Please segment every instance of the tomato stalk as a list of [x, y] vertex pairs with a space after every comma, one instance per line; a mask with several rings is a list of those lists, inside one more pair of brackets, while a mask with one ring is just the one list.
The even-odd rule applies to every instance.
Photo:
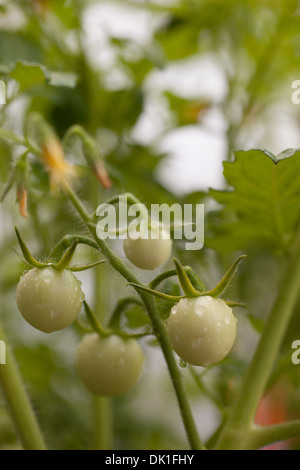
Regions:
[[[186, 394], [181, 377], [171, 346], [169, 342], [164, 324], [159, 315], [155, 306], [153, 297], [147, 293], [137, 289], [142, 300], [147, 310], [152, 323], [154, 332], [159, 342], [166, 361], [177, 398], [182, 417], [186, 432], [190, 445], [193, 450], [203, 450], [204, 447], [199, 437], [197, 429]], [[94, 219], [90, 216], [72, 188], [69, 185], [64, 188], [66, 194], [70, 200], [81, 218], [86, 224], [102, 253], [106, 256], [112, 267], [124, 277], [128, 282], [140, 286], [144, 285], [136, 278], [119, 257], [116, 253], [111, 250], [105, 241], [98, 238], [95, 226], [93, 223]]]
[[[113, 449], [114, 437], [114, 423], [113, 402], [111, 397], [98, 396], [94, 395], [92, 397], [92, 414], [93, 412], [92, 440], [91, 445], [93, 450], [108, 450]], [[94, 307], [100, 322], [106, 323], [106, 315], [107, 307], [103, 293], [107, 291], [107, 278], [106, 273], [103, 273], [102, 266], [98, 266], [93, 270], [94, 278]]]
[[2, 389], [17, 433], [25, 450], [46, 450], [46, 446], [43, 438], [41, 434], [40, 428], [23, 384], [21, 376], [16, 364], [12, 351], [5, 337], [5, 332], [0, 322], [0, 338], [5, 341], [6, 347], [6, 364], [0, 366], [0, 385]]
[[[254, 419], [259, 402], [266, 388], [281, 344], [299, 296], [300, 282], [300, 232], [299, 232], [295, 243], [293, 252], [289, 260], [286, 270], [278, 295], [257, 346], [248, 370], [237, 397], [235, 405], [221, 433], [217, 446], [217, 448], [222, 449], [252, 448], [255, 443], [255, 435], [257, 435], [257, 428], [253, 427]], [[292, 422], [287, 424], [280, 430], [284, 430], [282, 437], [287, 439], [288, 429], [295, 431], [295, 427], [300, 434], [299, 423], [294, 426]], [[269, 437], [270, 441], [263, 444], [271, 443], [277, 434], [270, 429], [271, 428], [259, 429], [260, 438], [265, 432]]]

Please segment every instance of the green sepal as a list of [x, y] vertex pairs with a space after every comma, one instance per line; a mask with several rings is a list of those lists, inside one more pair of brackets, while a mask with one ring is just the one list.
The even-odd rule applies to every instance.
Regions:
[[0, 198], [0, 200], [1, 204], [4, 200], [6, 196], [12, 188], [16, 180], [17, 173], [17, 169], [16, 166], [15, 166], [12, 171], [9, 178], [7, 183]]
[[93, 330], [98, 333], [101, 337], [109, 336], [111, 333], [102, 327], [97, 318], [95, 314], [86, 301], [84, 301], [83, 304], [86, 315]]
[[56, 270], [61, 271], [69, 267], [70, 264], [73, 258], [78, 244], [78, 240], [75, 240], [71, 247], [67, 249], [65, 253], [57, 264], [54, 264], [53, 266]]
[[11, 172], [10, 176], [6, 185], [0, 198], [0, 202], [2, 203], [7, 195], [16, 183], [17, 188], [20, 187], [27, 187], [28, 179], [28, 164], [27, 157], [28, 151], [21, 155], [17, 161], [14, 167]]
[[192, 283], [190, 279], [180, 262], [175, 258], [173, 258], [174, 263], [176, 268], [177, 275], [181, 286], [186, 297], [192, 298], [194, 297], [198, 297], [200, 294], [198, 290], [196, 290]]
[[31, 266], [25, 259], [18, 251], [18, 250], [13, 247], [9, 248], [16, 254], [22, 263], [31, 268], [32, 268], [32, 264]]
[[230, 283], [234, 276], [238, 268], [238, 266], [243, 259], [247, 257], [247, 255], [241, 255], [233, 264], [228, 270], [223, 277], [219, 283], [214, 288], [209, 291], [202, 293], [202, 295], [206, 295], [214, 297], [218, 297], [228, 288]]
[[238, 302], [230, 301], [225, 301], [226, 305], [227, 305], [232, 308], [238, 307], [243, 308], [247, 310], [249, 310], [249, 308], [244, 304]]
[[95, 241], [87, 237], [79, 235], [65, 235], [62, 239], [52, 250], [49, 256], [49, 259], [54, 262], [59, 262], [62, 256], [66, 249], [68, 249], [77, 239], [79, 244], [81, 244], [89, 246], [99, 251], [99, 247]]
[[154, 290], [145, 286], [133, 283], [131, 283], [127, 284], [137, 289], [143, 290], [144, 291], [148, 293], [168, 301], [175, 302], [177, 302], [186, 297], [187, 296], [174, 296], [162, 293]]
[[97, 266], [100, 264], [104, 263], [108, 260], [98, 260], [98, 261], [86, 265], [78, 266], [69, 266], [68, 269], [73, 272], [79, 272], [87, 270]]
[[49, 263], [43, 263], [39, 262], [32, 256], [19, 231], [15, 226], [15, 231], [17, 236], [18, 242], [22, 252], [25, 260], [27, 264], [33, 267], [40, 269], [44, 268], [49, 267]]
[[185, 266], [184, 269], [191, 282], [193, 286], [200, 294], [206, 291], [206, 288], [203, 282], [190, 266]]

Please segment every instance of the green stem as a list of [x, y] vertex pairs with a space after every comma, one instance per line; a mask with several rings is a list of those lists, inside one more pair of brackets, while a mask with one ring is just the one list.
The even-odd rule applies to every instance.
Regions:
[[128, 306], [133, 305], [143, 306], [143, 305], [139, 298], [135, 297], [126, 297], [119, 300], [114, 310], [108, 323], [108, 327], [111, 328], [120, 328], [120, 322], [122, 314], [124, 313]]
[[54, 262], [58, 262], [65, 251], [77, 240], [79, 244], [83, 244], [89, 246], [90, 246], [98, 251], [99, 249], [98, 245], [91, 239], [90, 238], [78, 235], [65, 235], [59, 243], [54, 247], [50, 253], [49, 258], [51, 260]]
[[[153, 296], [139, 290], [139, 294], [147, 310], [153, 326], [153, 330], [159, 342], [167, 364], [179, 405], [184, 425], [190, 445], [193, 450], [202, 450], [204, 447], [199, 437], [197, 429], [187, 398], [183, 385], [182, 379], [171, 347], [169, 342], [164, 324], [159, 315], [155, 306]], [[68, 186], [65, 191], [78, 213], [89, 229], [101, 251], [107, 258], [113, 268], [123, 276], [128, 282], [142, 286], [140, 282], [132, 273], [123, 262], [116, 253], [111, 250], [104, 240], [98, 239], [95, 226], [91, 222], [91, 218], [74, 191]]]
[[300, 286], [300, 233], [298, 237], [279, 291], [278, 296], [261, 336], [247, 373], [237, 398], [237, 400], [232, 412], [221, 434], [218, 445], [219, 449], [231, 449], [240, 446], [247, 445], [247, 429], [250, 434], [255, 417], [258, 404], [265, 390], [280, 347], [291, 317], [298, 299]]
[[0, 324], [0, 338], [6, 343], [6, 364], [0, 365], [0, 384], [14, 423], [15, 428], [25, 450], [47, 450], [37, 422], [24, 386], [12, 352], [6, 339], [2, 325]]
[[0, 128], [0, 137], [4, 139], [10, 140], [19, 145], [26, 147], [28, 147], [27, 143], [23, 138], [19, 137], [15, 134], [14, 133], [2, 128]]
[[18, 136], [12, 132], [2, 128], [0, 128], [0, 138], [1, 138], [12, 141], [16, 144], [24, 147], [29, 151], [35, 154], [36, 155], [40, 155], [40, 150], [32, 145], [30, 143], [28, 140]]
[[173, 277], [177, 275], [177, 273], [176, 269], [170, 269], [172, 270], [165, 271], [161, 273], [156, 277], [149, 283], [149, 288], [154, 289], [162, 282], [167, 279], [171, 277]]
[[[113, 401], [110, 397], [94, 396], [92, 397], [93, 417], [93, 428], [92, 445], [94, 450], [109, 450], [113, 449], [114, 433], [113, 434], [114, 423], [113, 418]], [[101, 287], [106, 281], [107, 277], [103, 271], [103, 266], [97, 266], [94, 270], [94, 282], [95, 290], [94, 288], [95, 295], [94, 302], [97, 318], [101, 324], [105, 324], [107, 315], [107, 307], [104, 300], [105, 298], [103, 294], [104, 290], [108, 286]]]
[[93, 429], [92, 450], [111, 450], [113, 447], [113, 429], [112, 406], [112, 402], [111, 398], [104, 397], [98, 396], [92, 396], [93, 414]]
[[300, 436], [300, 420], [291, 421], [265, 427], [261, 426], [255, 426], [252, 431], [252, 437], [251, 439], [253, 448], [256, 449], [278, 442]]
[[201, 378], [196, 372], [193, 366], [190, 366], [189, 369], [194, 380], [201, 393], [212, 402], [213, 402], [218, 409], [221, 413], [223, 415], [224, 415], [228, 412], [226, 411], [224, 406], [216, 396], [209, 390], [207, 388], [201, 379]]

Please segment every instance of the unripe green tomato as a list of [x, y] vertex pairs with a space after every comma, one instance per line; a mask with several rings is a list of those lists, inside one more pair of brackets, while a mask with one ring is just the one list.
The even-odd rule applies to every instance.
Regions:
[[236, 320], [231, 308], [221, 299], [208, 296], [202, 296], [194, 298], [185, 298], [180, 300], [172, 309], [167, 322], [167, 330], [169, 339], [174, 350], [182, 360], [193, 365], [206, 367], [219, 362], [227, 356], [232, 348], [236, 338], [237, 333]]
[[165, 234], [167, 233], [160, 230], [160, 233], [165, 235], [158, 238], [150, 238], [150, 232], [149, 234], [149, 238], [140, 238], [134, 239], [129, 237], [124, 240], [124, 244], [123, 246], [125, 254], [128, 260], [137, 267], [144, 270], [155, 270], [166, 262], [170, 256], [172, 249], [172, 240]]
[[139, 378], [143, 368], [144, 360], [144, 355], [137, 341], [131, 338], [126, 339], [114, 334], [105, 337], [101, 337], [96, 333], [92, 333], [84, 336], [76, 351], [75, 360], [75, 369], [79, 377], [85, 386], [95, 395], [110, 396], [117, 396], [122, 394], [134, 386]]
[[42, 332], [49, 333], [63, 329], [73, 323], [77, 317], [81, 309], [84, 298], [84, 295], [81, 289], [81, 282], [68, 270], [58, 271], [50, 267], [41, 269], [34, 268], [24, 273], [21, 278], [17, 287], [16, 296], [18, 307], [25, 320], [31, 325]]

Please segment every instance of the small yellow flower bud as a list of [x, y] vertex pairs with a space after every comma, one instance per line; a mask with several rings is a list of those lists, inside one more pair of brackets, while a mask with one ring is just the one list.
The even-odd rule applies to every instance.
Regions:
[[49, 171], [50, 175], [50, 188], [52, 192], [56, 191], [60, 188], [62, 188], [69, 184], [72, 178], [76, 177], [76, 171], [73, 165], [66, 161], [65, 158], [63, 149], [59, 141], [53, 137], [46, 140], [42, 146], [42, 158], [45, 164]]

